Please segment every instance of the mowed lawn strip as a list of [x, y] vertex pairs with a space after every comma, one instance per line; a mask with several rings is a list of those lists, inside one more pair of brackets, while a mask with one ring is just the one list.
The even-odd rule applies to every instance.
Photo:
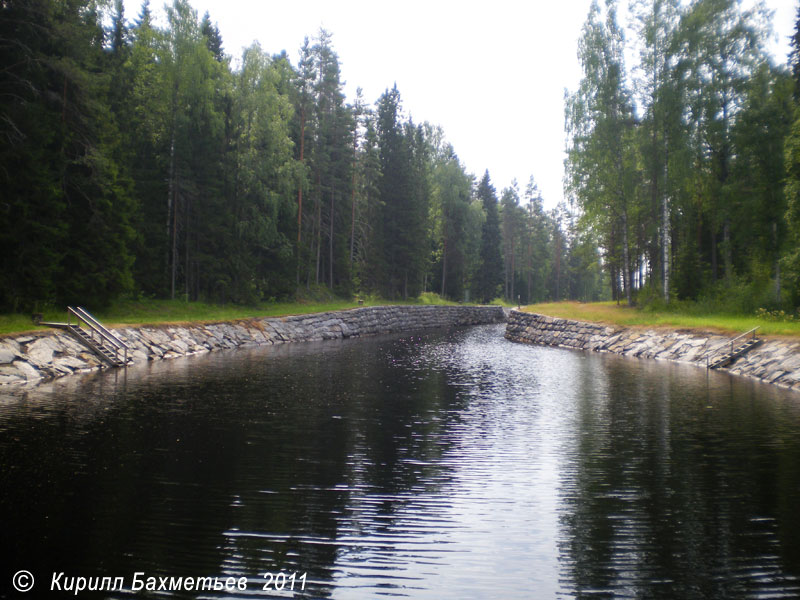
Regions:
[[524, 307], [523, 311], [573, 320], [595, 322], [618, 326], [641, 328], [664, 328], [702, 332], [709, 332], [735, 335], [759, 327], [757, 334], [767, 336], [779, 336], [800, 337], [800, 321], [771, 321], [754, 316], [718, 314], [704, 314], [688, 312], [654, 311], [628, 307], [612, 301], [595, 303], [564, 302], [535, 304]]
[[[322, 302], [266, 303], [256, 306], [220, 305], [174, 300], [121, 301], [105, 311], [92, 312], [103, 324], [111, 328], [124, 326], [161, 325], [233, 321], [253, 318], [274, 317], [345, 310], [358, 307], [359, 303], [354, 300], [337, 300]], [[48, 329], [47, 327], [35, 326], [30, 315], [20, 314], [0, 314], [0, 335], [17, 334]], [[432, 304], [451, 305], [456, 303], [443, 301], [433, 294], [425, 294], [420, 298], [406, 302], [390, 301], [372, 298], [363, 300], [363, 306], [372, 306], [392, 304]], [[42, 320], [46, 322], [67, 322], [67, 311], [46, 311], [42, 313]]]

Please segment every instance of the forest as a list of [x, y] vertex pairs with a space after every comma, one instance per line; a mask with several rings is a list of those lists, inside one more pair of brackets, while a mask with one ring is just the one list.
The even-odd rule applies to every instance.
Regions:
[[[593, 4], [584, 27], [578, 50], [584, 76], [578, 89], [566, 97], [566, 121], [569, 138], [565, 186], [580, 211], [581, 229], [594, 237], [602, 253], [613, 297], [631, 303], [698, 302], [731, 312], [794, 308], [800, 299], [799, 149], [800, 124], [797, 103], [800, 97], [797, 28], [792, 42], [791, 69], [773, 63], [765, 47], [770, 34], [770, 15], [761, 2], [746, 11], [734, 0], [697, 0], [686, 5], [679, 0], [640, 0], [629, 5], [630, 23], [621, 28], [616, 3]], [[634, 65], [626, 65], [630, 38], [635, 39]]]
[[323, 29], [306, 39], [296, 54], [271, 54], [255, 43], [235, 58], [225, 52], [223, 33], [208, 13], [200, 17], [187, 0], [169, 3], [164, 26], [156, 23], [148, 0], [130, 20], [120, 0], [0, 0], [0, 312], [21, 312], [74, 302], [100, 308], [121, 298], [172, 298], [244, 305], [327, 293], [342, 297], [373, 295], [389, 300], [408, 299], [430, 291], [452, 300], [474, 302], [614, 299], [631, 304], [712, 300], [732, 310], [796, 307], [800, 301], [800, 89], [799, 33], [788, 65], [774, 64], [766, 50], [770, 18], [761, 5], [746, 11], [734, 0], [636, 0], [627, 7], [628, 21], [620, 25], [615, 1], [592, 4], [577, 50], [584, 73], [579, 88], [564, 95], [568, 143], [565, 170], [566, 202], [548, 210], [534, 179], [496, 191], [489, 173], [470, 174], [440, 127], [408, 118], [396, 85], [374, 100], [345, 97], [333, 35]]

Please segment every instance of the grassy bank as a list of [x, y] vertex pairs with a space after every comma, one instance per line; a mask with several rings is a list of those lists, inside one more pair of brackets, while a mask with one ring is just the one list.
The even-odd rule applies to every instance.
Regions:
[[[105, 311], [98, 311], [92, 314], [109, 327], [132, 325], [230, 321], [249, 318], [282, 316], [350, 309], [359, 306], [358, 300], [329, 299], [324, 301], [273, 303], [265, 303], [254, 306], [218, 305], [196, 302], [187, 302], [176, 300], [162, 300], [126, 301], [117, 303]], [[48, 329], [48, 328], [34, 325], [29, 314], [6, 314], [0, 316], [0, 335], [6, 335]], [[363, 298], [363, 305], [370, 306], [393, 304], [437, 304], [446, 305], [455, 303], [443, 300], [436, 295], [427, 293], [411, 301], [389, 301], [373, 297]], [[60, 311], [52, 310], [43, 312], [43, 320], [53, 322], [67, 322], [67, 309]]]
[[759, 335], [767, 335], [800, 337], [800, 321], [787, 322], [770, 320], [754, 316], [705, 313], [686, 311], [654, 311], [628, 307], [611, 302], [592, 303], [560, 302], [535, 304], [524, 307], [525, 311], [574, 320], [599, 322], [626, 327], [658, 327], [737, 334], [759, 326]]

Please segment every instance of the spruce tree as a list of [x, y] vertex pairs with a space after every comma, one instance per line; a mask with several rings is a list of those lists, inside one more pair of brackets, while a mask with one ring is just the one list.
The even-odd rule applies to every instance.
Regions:
[[800, 6], [798, 6], [794, 32], [791, 38], [791, 50], [788, 59], [794, 81], [794, 98], [796, 102], [800, 102]]
[[202, 19], [200, 27], [201, 32], [205, 39], [207, 48], [218, 62], [224, 62], [224, 55], [222, 43], [222, 36], [216, 23], [212, 25], [209, 13], [207, 10]]
[[108, 110], [108, 79], [102, 73], [107, 59], [103, 45], [103, 33], [97, 13], [77, 3], [53, 3], [40, 0], [6, 2], [0, 4], [0, 102], [0, 246], [0, 308], [15, 310], [79, 301], [91, 306], [103, 305], [131, 286], [129, 245], [131, 233], [128, 224], [131, 209], [130, 189], [119, 160], [120, 134]]
[[481, 202], [485, 217], [481, 232], [480, 255], [478, 269], [475, 280], [475, 290], [476, 299], [486, 304], [497, 296], [502, 282], [503, 265], [501, 253], [501, 236], [497, 197], [495, 189], [491, 183], [489, 173], [487, 169], [477, 188], [477, 197]]

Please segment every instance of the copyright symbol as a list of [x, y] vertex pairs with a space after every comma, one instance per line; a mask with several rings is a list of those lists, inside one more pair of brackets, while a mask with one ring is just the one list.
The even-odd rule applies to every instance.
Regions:
[[14, 574], [12, 582], [14, 588], [19, 592], [29, 592], [33, 587], [35, 582], [34, 577], [28, 570], [21, 570]]

